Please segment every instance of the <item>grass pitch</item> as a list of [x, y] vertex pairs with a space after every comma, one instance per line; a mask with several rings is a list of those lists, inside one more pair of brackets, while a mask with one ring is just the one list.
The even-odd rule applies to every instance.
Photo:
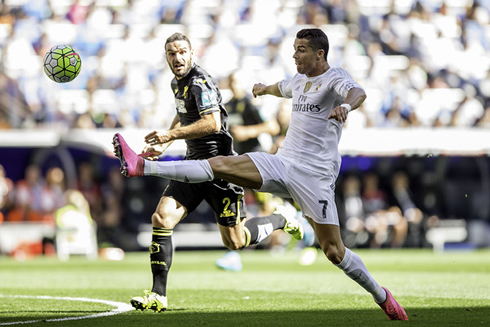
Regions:
[[[298, 253], [293, 251], [277, 256], [268, 251], [241, 251], [244, 268], [239, 272], [221, 271], [215, 265], [215, 260], [221, 257], [226, 251], [176, 252], [169, 279], [169, 309], [163, 313], [144, 312], [131, 310], [120, 314], [103, 316], [116, 308], [103, 301], [128, 302], [130, 298], [151, 287], [151, 276], [148, 253], [129, 253], [123, 261], [113, 262], [100, 260], [90, 261], [82, 257], [73, 257], [67, 262], [60, 262], [54, 258], [38, 258], [21, 263], [8, 257], [0, 257], [0, 325], [47, 326], [223, 326], [390, 326], [398, 325], [429, 326], [490, 326], [490, 250], [436, 254], [429, 250], [356, 250], [380, 285], [388, 287], [406, 310], [410, 320], [406, 322], [390, 321], [367, 293], [319, 254], [316, 262], [310, 266], [300, 266]], [[83, 299], [64, 299], [66, 297]]]

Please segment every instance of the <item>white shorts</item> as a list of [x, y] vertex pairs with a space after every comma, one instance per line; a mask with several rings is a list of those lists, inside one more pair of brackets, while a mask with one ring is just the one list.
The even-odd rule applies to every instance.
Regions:
[[246, 153], [252, 160], [256, 166], [263, 180], [263, 184], [259, 191], [271, 193], [284, 198], [292, 198], [300, 207], [304, 216], [312, 219], [317, 223], [339, 225], [339, 221], [338, 214], [335, 202], [335, 175], [329, 171], [319, 172], [311, 170], [302, 164], [295, 163], [284, 157], [279, 155], [274, 155], [263, 152]]

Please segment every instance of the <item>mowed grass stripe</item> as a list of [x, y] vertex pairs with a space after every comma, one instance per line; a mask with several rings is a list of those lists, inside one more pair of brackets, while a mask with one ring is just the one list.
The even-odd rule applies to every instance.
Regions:
[[44, 320], [53, 319], [59, 319], [69, 317], [78, 317], [106, 312], [113, 309], [114, 307], [99, 303], [91, 303], [80, 301], [74, 303], [71, 301], [65, 301], [53, 299], [27, 298], [11, 297], [0, 297], [0, 323], [4, 323], [16, 321]]
[[[169, 310], [163, 314], [131, 311], [120, 315], [79, 321], [64, 321], [60, 326], [275, 326], [391, 326], [402, 322], [389, 322], [368, 294], [320, 255], [314, 265], [302, 266], [298, 264], [299, 252], [290, 251], [281, 256], [274, 256], [268, 251], [245, 251], [241, 252], [244, 269], [236, 273], [218, 270], [214, 262], [226, 251], [204, 251], [192, 252], [176, 251], [169, 281]], [[403, 324], [418, 326], [490, 326], [490, 250], [436, 254], [429, 250], [356, 250], [360, 255], [375, 278], [383, 285], [388, 287], [407, 310], [410, 321]], [[0, 295], [38, 295], [83, 297], [125, 302], [152, 286], [148, 253], [129, 253], [122, 262], [89, 261], [81, 257], [73, 257], [66, 263], [50, 258], [38, 258], [24, 262], [18, 262], [6, 257], [0, 257]], [[88, 312], [108, 311], [114, 308], [95, 303], [65, 301], [44, 301], [34, 300], [12, 301], [0, 298], [0, 321], [47, 319], [56, 317], [84, 315]]]

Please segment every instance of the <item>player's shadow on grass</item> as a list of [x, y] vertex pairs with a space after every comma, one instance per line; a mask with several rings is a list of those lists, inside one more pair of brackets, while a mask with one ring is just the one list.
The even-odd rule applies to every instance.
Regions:
[[396, 322], [390, 321], [379, 308], [352, 310], [338, 310], [284, 311], [234, 312], [201, 313], [184, 309], [175, 309], [159, 314], [148, 312], [140, 312], [135, 316], [131, 311], [121, 316], [109, 317], [114, 321], [123, 320], [127, 322], [132, 321], [136, 326], [141, 321], [146, 326], [156, 326], [164, 322], [164, 326], [263, 326], [267, 327], [278, 326], [380, 326], [392, 326], [399, 323], [416, 326], [490, 326], [490, 306], [485, 307], [439, 308], [406, 308], [409, 319], [409, 322]]

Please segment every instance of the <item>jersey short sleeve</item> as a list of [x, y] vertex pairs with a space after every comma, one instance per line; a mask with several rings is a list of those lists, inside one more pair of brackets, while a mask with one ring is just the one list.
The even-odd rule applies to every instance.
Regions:
[[288, 98], [289, 99], [293, 97], [292, 91], [293, 77], [291, 77], [280, 81], [278, 84], [279, 90], [284, 98]]
[[355, 82], [347, 71], [341, 68], [333, 68], [333, 73], [332, 77], [330, 81], [333, 88], [336, 92], [344, 98], [346, 97], [349, 90], [353, 88], [358, 88], [363, 89], [357, 82]]
[[190, 89], [194, 99], [196, 100], [196, 106], [200, 114], [200, 115], [207, 114], [212, 112], [219, 111], [219, 96], [214, 84], [212, 84], [206, 80], [201, 78], [193, 79]]

